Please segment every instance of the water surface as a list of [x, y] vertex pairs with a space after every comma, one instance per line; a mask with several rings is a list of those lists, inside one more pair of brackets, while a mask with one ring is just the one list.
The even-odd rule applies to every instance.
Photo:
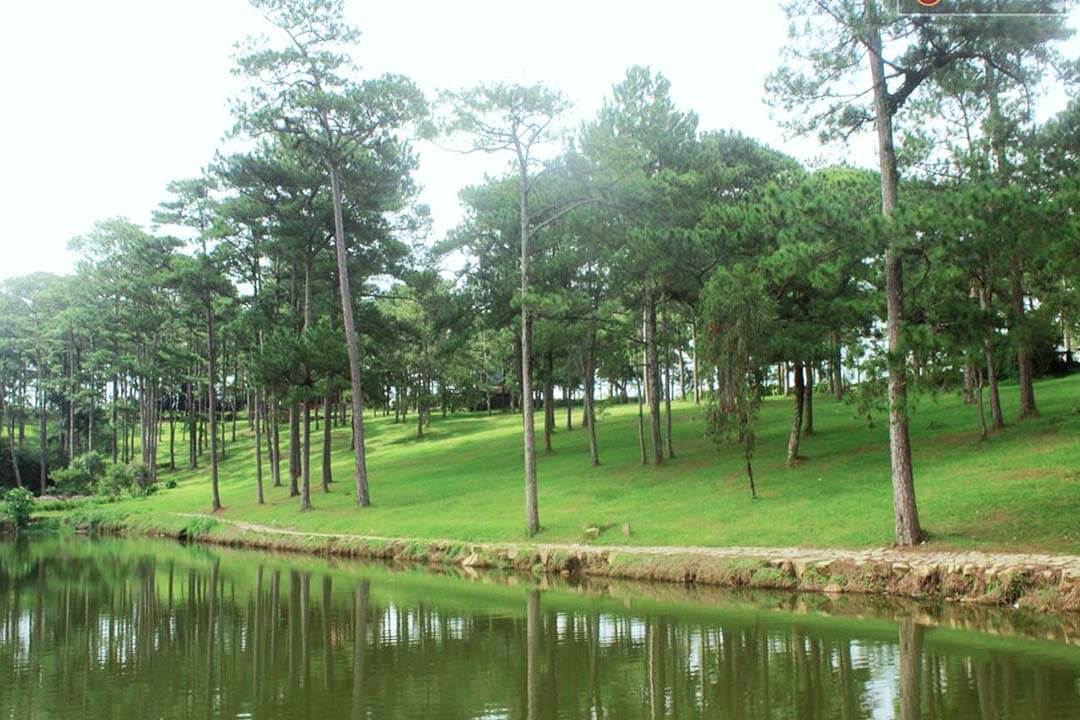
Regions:
[[824, 719], [898, 718], [1075, 720], [1080, 717], [1080, 648], [1064, 639], [1080, 625], [1077, 618], [1041, 618], [1008, 612], [926, 606], [867, 598], [749, 594], [613, 583], [583, 584], [497, 576], [464, 577], [424, 570], [202, 548], [155, 541], [71, 539], [0, 545], [0, 718], [318, 718], [637, 718]]

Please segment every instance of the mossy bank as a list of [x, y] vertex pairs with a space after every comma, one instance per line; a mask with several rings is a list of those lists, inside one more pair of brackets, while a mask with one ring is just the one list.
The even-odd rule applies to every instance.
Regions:
[[1072, 556], [924, 552], [882, 549], [865, 551], [732, 548], [637, 547], [595, 544], [476, 543], [441, 540], [399, 539], [346, 534], [310, 532], [256, 525], [206, 515], [151, 513], [126, 515], [87, 508], [62, 515], [60, 526], [76, 532], [160, 537], [232, 547], [451, 566], [472, 570], [488, 569], [539, 574], [575, 575], [735, 588], [769, 589], [832, 594], [874, 594], [979, 605], [1006, 606], [1043, 612], [1080, 613], [1080, 558]]

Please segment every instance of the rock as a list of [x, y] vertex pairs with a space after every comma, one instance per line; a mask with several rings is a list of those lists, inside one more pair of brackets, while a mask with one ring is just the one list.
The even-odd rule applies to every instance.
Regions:
[[836, 583], [830, 583], [823, 588], [823, 591], [827, 594], [839, 594], [843, 592], [843, 591], [840, 585]]
[[471, 553], [462, 560], [461, 564], [463, 567], [470, 568], [479, 567], [483, 565], [483, 562], [480, 556], [476, 552]]
[[911, 570], [911, 566], [906, 563], [893, 563], [891, 567], [894, 572], [901, 573], [906, 573]]
[[590, 527], [583, 527], [583, 534], [588, 538], [594, 540], [598, 538], [601, 532], [599, 527], [592, 526]]

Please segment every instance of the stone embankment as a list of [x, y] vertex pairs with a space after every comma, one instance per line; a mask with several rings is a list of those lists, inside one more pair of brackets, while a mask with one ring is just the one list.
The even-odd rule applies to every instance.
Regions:
[[1011, 606], [1051, 612], [1080, 612], [1080, 556], [880, 548], [867, 550], [737, 547], [688, 547], [582, 544], [514, 543], [471, 543], [449, 540], [412, 540], [348, 534], [306, 532], [229, 520], [215, 516], [177, 514], [159, 523], [145, 521], [101, 528], [118, 532], [135, 532], [228, 546], [449, 565], [474, 569], [483, 568], [745, 588], [890, 595], [980, 605]]

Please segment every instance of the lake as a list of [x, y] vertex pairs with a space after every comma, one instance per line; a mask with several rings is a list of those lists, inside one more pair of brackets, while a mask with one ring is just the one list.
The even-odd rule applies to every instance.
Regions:
[[1080, 715], [1080, 618], [1040, 616], [1009, 610], [930, 605], [868, 597], [726, 592], [705, 588], [467, 573], [219, 549], [150, 540], [54, 538], [0, 545], [0, 719], [32, 718], [374, 718], [636, 718], [825, 719], [898, 718], [1076, 720]]

